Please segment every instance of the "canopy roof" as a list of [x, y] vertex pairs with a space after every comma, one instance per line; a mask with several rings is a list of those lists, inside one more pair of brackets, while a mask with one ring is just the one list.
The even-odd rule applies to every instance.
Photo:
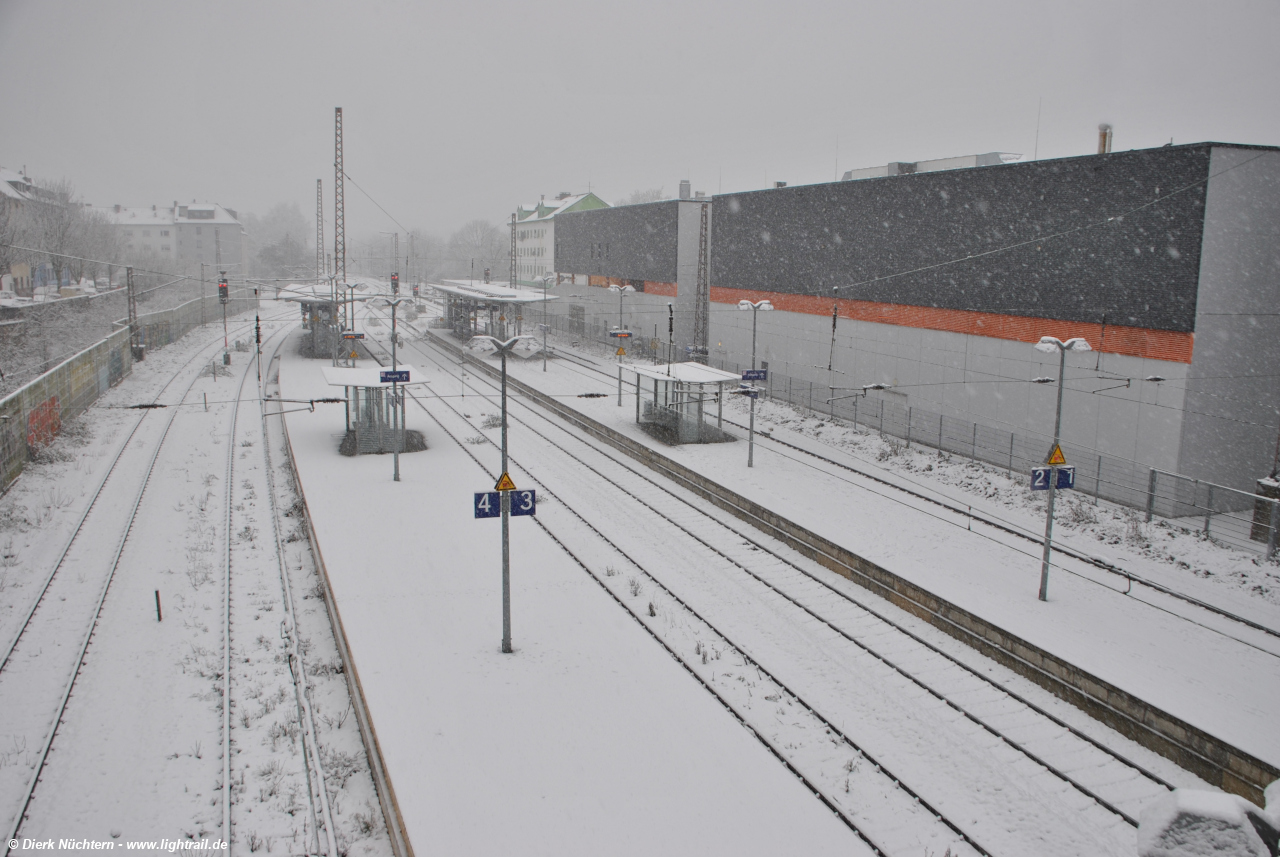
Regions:
[[675, 381], [682, 383], [707, 385], [734, 382], [741, 382], [741, 375], [694, 362], [682, 362], [668, 365], [648, 365], [634, 364], [623, 367], [628, 371], [635, 372], [638, 376], [660, 380]]
[[[321, 368], [327, 385], [341, 387], [391, 387], [391, 382], [383, 383], [380, 379], [380, 372], [387, 371], [387, 367], [377, 366], [348, 368], [344, 367], [325, 366]], [[414, 380], [412, 373], [408, 385], [429, 383], [426, 379]], [[403, 366], [400, 371], [409, 371], [409, 366]]]
[[514, 289], [506, 285], [477, 283], [453, 280], [438, 284], [431, 284], [431, 288], [443, 293], [459, 298], [492, 303], [507, 303], [516, 304], [541, 303], [544, 299], [555, 300], [556, 296], [546, 295], [540, 290], [535, 292], [523, 289]]

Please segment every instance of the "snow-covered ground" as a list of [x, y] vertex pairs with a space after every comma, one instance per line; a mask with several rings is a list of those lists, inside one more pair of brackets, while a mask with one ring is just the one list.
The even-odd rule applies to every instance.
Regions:
[[[548, 546], [528, 520], [513, 520], [516, 662], [536, 650], [537, 668], [506, 666], [496, 650], [499, 632], [497, 522], [471, 520], [470, 492], [484, 489], [496, 473], [495, 406], [487, 380], [428, 359], [410, 342], [399, 353], [434, 392], [421, 397], [431, 416], [410, 408], [410, 427], [426, 431], [430, 450], [401, 458], [402, 484], [391, 483], [389, 459], [339, 460], [341, 415], [302, 413], [289, 417], [303, 475], [331, 574], [354, 648], [379, 733], [415, 844], [462, 843], [481, 853], [507, 848], [528, 830], [526, 765], [544, 766], [554, 811], [539, 829], [554, 830], [560, 851], [601, 850], [590, 832], [563, 833], [584, 797], [581, 785], [561, 771], [581, 765], [572, 742], [556, 757], [491, 752], [495, 734], [531, 741], [519, 718], [540, 719], [548, 669], [561, 668], [553, 693], [603, 706], [616, 691], [564, 650], [562, 623], [580, 626], [603, 610], [640, 622], [679, 662], [666, 668], [728, 707], [763, 739], [751, 752], [776, 751], [841, 813], [895, 853], [968, 851], [958, 832], [996, 853], [1129, 853], [1133, 830], [1089, 795], [1098, 794], [1132, 815], [1164, 790], [1113, 760], [991, 691], [1000, 684], [1176, 785], [1205, 787], [1203, 783], [924, 625], [882, 603], [873, 608], [919, 635], [916, 643], [832, 594], [837, 587], [865, 605], [878, 599], [770, 542], [703, 520], [689, 523], [692, 540], [673, 530], [668, 516], [647, 511], [686, 502], [641, 484], [652, 475], [622, 470], [602, 451], [554, 452], [557, 428], [514, 401], [522, 423], [513, 427], [513, 475], [540, 492], [539, 522], [573, 557]], [[911, 812], [892, 809], [898, 791], [867, 759], [873, 759], [957, 826], [892, 824]], [[503, 812], [494, 830], [485, 825], [489, 807], [469, 813], [442, 805], [444, 788], [466, 803], [497, 780]], [[301, 399], [325, 394], [314, 362], [283, 369], [287, 394]], [[563, 362], [546, 375], [567, 400], [584, 391], [584, 377]], [[580, 585], [606, 589], [612, 601], [567, 599], [575, 564]], [[352, 487], [372, 481], [384, 486], [375, 509], [352, 502]], [[410, 513], [406, 536], [358, 540], [334, 532], [393, 530]], [[595, 417], [625, 425], [612, 400], [573, 400], [596, 410]], [[609, 793], [646, 799], [653, 783], [627, 780]], [[424, 723], [446, 722], [447, 748], [421, 738]], [[944, 698], [977, 707], [969, 720], [939, 702]], [[615, 642], [602, 637], [588, 645], [607, 661]], [[627, 807], [610, 807], [608, 818], [629, 830]], [[537, 384], [541, 363], [511, 369]], [[743, 444], [695, 449], [729, 451], [740, 469]], [[928, 645], [948, 650], [954, 662], [939, 666]], [[654, 702], [668, 719], [686, 706]], [[427, 655], [420, 664], [397, 654], [407, 648]], [[786, 472], [799, 493], [810, 475]], [[495, 693], [502, 693], [500, 714], [485, 708]], [[373, 339], [386, 339], [386, 325], [369, 326]], [[613, 740], [630, 745], [634, 730], [626, 729]], [[802, 578], [826, 575], [818, 590]], [[1056, 776], [1037, 757], [1070, 774]], [[751, 551], [774, 555], [787, 569]], [[739, 730], [725, 714], [720, 727]], [[896, 507], [898, 518], [920, 512]], [[906, 666], [895, 673], [886, 659]]]
[[[616, 381], [567, 360], [552, 360], [549, 372], [543, 374], [540, 360], [508, 363], [512, 376], [559, 397], [567, 404], [910, 580], [1272, 764], [1280, 764], [1280, 738], [1268, 724], [1280, 701], [1280, 683], [1256, 681], [1257, 676], [1275, 674], [1280, 639], [1147, 591], [1127, 594], [1124, 579], [1056, 553], [1048, 604], [1036, 600], [1041, 550], [1032, 544], [837, 468], [758, 441], [755, 468], [746, 469], [746, 443], [666, 447], [635, 426], [633, 402], [616, 407]], [[1218, 582], [1151, 555], [1143, 543], [1129, 544], [1106, 545], [1110, 559], [1275, 629], [1280, 627], [1280, 609], [1263, 591]], [[939, 460], [936, 452], [924, 452], [910, 477], [913, 482], [1017, 523], [1014, 511], [947, 486], [942, 480], [929, 485], [924, 467]], [[1206, 542], [1198, 548], [1240, 568], [1255, 568], [1252, 557]], [[1139, 529], [1147, 541], [1199, 543], [1175, 531], [1143, 526]], [[1066, 541], [1087, 553], [1097, 553], [1095, 536], [1067, 531]], [[957, 470], [969, 466], [986, 481], [1008, 480], [983, 466], [952, 463]], [[810, 445], [835, 458], [849, 453], [808, 440]], [[1032, 529], [1035, 501], [1029, 500], [1023, 518]], [[577, 399], [582, 392], [608, 392], [607, 398]], [[1259, 575], [1274, 574], [1274, 567], [1257, 567]], [[788, 439], [805, 442], [804, 434], [794, 432]], [[909, 474], [893, 472], [878, 462], [891, 478]]]
[[[121, 843], [223, 839], [223, 653], [226, 551], [231, 550], [232, 847], [247, 852], [387, 854], [389, 846], [346, 691], [345, 680], [305, 540], [301, 540], [294, 502], [280, 434], [270, 438], [288, 579], [296, 608], [292, 623], [285, 623], [282, 575], [276, 557], [256, 373], [248, 353], [233, 351], [231, 368], [210, 369], [220, 362], [222, 331], [209, 329], [152, 354], [43, 453], [0, 502], [5, 562], [0, 572], [0, 643], [13, 640], [100, 485], [101, 493], [0, 677], [0, 704], [8, 714], [0, 725], [0, 812], [9, 825], [22, 804], [103, 588], [110, 579], [87, 653], [19, 833], [20, 837], [84, 838]], [[303, 720], [287, 655], [301, 649], [312, 687], [310, 702], [337, 844], [330, 850], [321, 807], [302, 763]], [[263, 322], [267, 349], [276, 344], [284, 322]], [[140, 412], [127, 406], [157, 398], [169, 408]], [[243, 318], [232, 322], [242, 337], [253, 329]], [[126, 542], [121, 537], [137, 501], [137, 514]], [[296, 647], [282, 636], [296, 625]], [[119, 466], [106, 473], [123, 445]], [[232, 434], [236, 396], [242, 399]], [[142, 492], [151, 457], [156, 463]], [[158, 590], [163, 620], [156, 618]]]

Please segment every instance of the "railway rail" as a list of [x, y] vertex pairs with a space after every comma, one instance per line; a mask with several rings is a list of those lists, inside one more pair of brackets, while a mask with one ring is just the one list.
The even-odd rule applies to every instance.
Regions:
[[[108, 467], [0, 660], [0, 698], [13, 716], [8, 726], [25, 716], [30, 732], [44, 733], [28, 781], [16, 797], [7, 840], [16, 839], [29, 815], [78, 682], [84, 673], [108, 595], [126, 557], [127, 546], [137, 541], [145, 498], [176, 419], [200, 376], [196, 375], [178, 395], [165, 402], [165, 392], [182, 378], [196, 359], [220, 348], [222, 343], [211, 343], [180, 366], [152, 399], [117, 448]], [[233, 638], [232, 529], [236, 513], [234, 483], [237, 428], [245, 387], [255, 368], [256, 355], [246, 364], [231, 404], [226, 469], [226, 517], [227, 537], [223, 579], [222, 728], [222, 779], [223, 829], [230, 840], [233, 794], [230, 766], [232, 732], [230, 682]], [[337, 855], [332, 822], [305, 689], [305, 674], [292, 621], [292, 599], [281, 554], [269, 452], [263, 443], [263, 454], [281, 590], [286, 608], [285, 633], [300, 719], [304, 726], [304, 772], [325, 823], [313, 824], [316, 846], [311, 852]], [[95, 546], [114, 533], [115, 549], [99, 575], [99, 586], [83, 587], [84, 567], [92, 565]], [[139, 432], [152, 409], [168, 408], [167, 419], [145, 445]], [[128, 503], [116, 495], [133, 485], [125, 474], [142, 472]], [[59, 645], [65, 638], [79, 641], [74, 648]], [[260, 402], [260, 419], [265, 429], [265, 403]], [[72, 566], [81, 573], [79, 580], [70, 580]], [[237, 332], [253, 328], [252, 323], [237, 327]], [[50, 663], [50, 658], [60, 658], [62, 665]], [[282, 331], [278, 330], [267, 337], [267, 343]], [[36, 720], [49, 723], [42, 730]], [[291, 313], [265, 321], [290, 317]]]
[[[962, 506], [925, 492], [913, 489], [865, 470], [775, 437], [768, 433], [756, 431], [756, 442], [767, 442], [820, 461], [824, 465], [851, 473], [901, 494], [945, 510], [957, 516], [951, 523], [976, 522], [1038, 547], [1042, 544], [1042, 535], [1027, 530], [1016, 523], [974, 511], [970, 505]], [[1190, 606], [1279, 640], [1280, 631], [1135, 573], [1118, 564], [1078, 550], [1058, 542], [1053, 551], [1125, 580], [1126, 588], [1121, 594], [1132, 595], [1132, 585], [1137, 585]], [[575, 366], [591, 372], [593, 380], [616, 381], [616, 375], [602, 369], [586, 358], [564, 352], [557, 355]], [[1280, 653], [1223, 632], [1184, 614], [1173, 613], [1178, 617], [1274, 657], [1280, 658]], [[748, 427], [725, 417], [724, 422], [742, 431], [748, 431]], [[1150, 607], [1167, 613], [1172, 612], [1150, 602], [1144, 602]], [[1075, 572], [1054, 564], [1069, 574]]]
[[[515, 418], [540, 437], [543, 446], [559, 449], [567, 460], [614, 485], [649, 512], [679, 530], [797, 610], [799, 620], [812, 619], [896, 675], [904, 678], [971, 724], [1004, 743], [1132, 827], [1143, 804], [1174, 785], [1163, 778], [955, 658], [885, 615], [810, 571], [782, 550], [732, 527], [640, 471], [616, 459], [530, 406], [529, 412], [569, 436], [574, 444], [591, 452], [571, 451], [525, 419]], [[1032, 740], [1012, 736], [991, 720], [1015, 724], [1029, 712], [1053, 725], [1051, 731]], [[939, 674], [938, 659], [946, 662], [942, 670], [964, 675], [960, 693], [968, 702], [956, 702], [954, 685], [950, 696], [919, 676]], [[914, 651], [897, 650], [887, 653], [867, 641], [882, 639], [885, 626], [909, 640]], [[689, 518], [712, 521], [726, 532], [728, 539], [709, 539], [697, 533]], [[603, 472], [587, 461], [594, 455], [627, 472], [625, 478]], [[640, 483], [659, 492], [659, 500], [642, 498], [630, 488]], [[687, 513], [678, 519], [666, 511], [674, 499]], [[1004, 700], [1005, 710], [990, 714], [992, 694]], [[984, 685], [988, 698], [972, 702], [974, 685]], [[606, 537], [577, 511], [571, 510], [602, 539]], [[449, 372], [457, 365], [427, 356]], [[832, 596], [855, 608], [854, 615], [834, 602]], [[778, 566], [793, 577], [785, 582], [777, 578]], [[760, 570], [761, 554], [776, 568]], [[677, 601], [678, 597], [654, 576], [655, 583]], [[1089, 761], [1083, 765], [1091, 782], [1080, 775], [1082, 753]], [[1065, 754], [1061, 745], [1065, 739], [1075, 747]], [[989, 708], [980, 716], [972, 710], [976, 705]], [[825, 614], [832, 611], [842, 614], [836, 620]], [[690, 613], [698, 615], [691, 606], [681, 602]], [[491, 395], [473, 386], [480, 395]], [[629, 557], [636, 568], [644, 567]]]

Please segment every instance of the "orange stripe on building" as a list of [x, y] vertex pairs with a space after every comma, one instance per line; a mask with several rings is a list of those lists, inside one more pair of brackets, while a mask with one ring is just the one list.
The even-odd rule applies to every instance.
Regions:
[[[675, 297], [677, 288], [675, 283], [655, 281], [644, 281], [643, 291], [647, 294], [654, 294], [662, 296]], [[588, 286], [606, 288], [612, 285], [625, 285], [631, 283], [630, 279], [597, 275], [588, 275]]]
[[[989, 337], [1031, 343], [1038, 342], [1042, 336], [1053, 336], [1063, 340], [1073, 337], [1084, 337], [1096, 351], [1189, 364], [1192, 359], [1194, 334], [1190, 333], [1111, 325], [1051, 319], [843, 299], [835, 300], [838, 317], [863, 321]], [[820, 297], [718, 287], [712, 286], [710, 296], [711, 302], [736, 304], [740, 300], [770, 300], [776, 310], [830, 316], [833, 300]]]

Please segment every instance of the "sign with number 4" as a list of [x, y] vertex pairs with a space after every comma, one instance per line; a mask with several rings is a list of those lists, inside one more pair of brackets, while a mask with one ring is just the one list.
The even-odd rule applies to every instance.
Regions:
[[[495, 518], [501, 516], [501, 492], [494, 491], [474, 493], [474, 518]], [[511, 492], [510, 509], [511, 516], [531, 516], [536, 515], [536, 490], [518, 490]]]

